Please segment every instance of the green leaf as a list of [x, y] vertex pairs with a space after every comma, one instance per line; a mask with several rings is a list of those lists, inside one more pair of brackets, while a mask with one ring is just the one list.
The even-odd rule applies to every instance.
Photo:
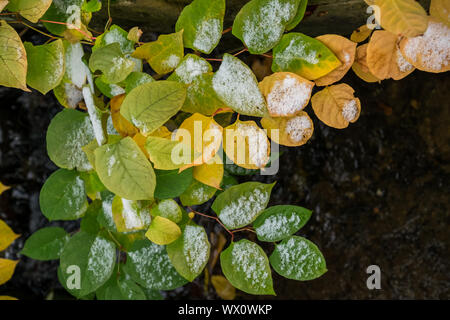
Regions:
[[212, 86], [212, 81], [213, 75], [211, 65], [204, 59], [196, 55], [188, 54], [183, 59], [173, 73], [169, 76], [168, 80], [172, 80], [187, 84], [187, 94], [186, 99], [182, 108], [182, 111], [192, 113], [200, 113], [206, 115], [212, 115], [217, 109], [228, 107], [219, 99]]
[[114, 221], [112, 209], [112, 203], [115, 196], [114, 194], [108, 191], [105, 191], [101, 193], [101, 208], [99, 208], [99, 211], [97, 216], [97, 220], [100, 226], [104, 227], [105, 228], [110, 231], [117, 231], [117, 229]]
[[96, 169], [100, 179], [105, 186], [111, 191], [121, 197], [130, 200], [152, 200], [154, 194], [156, 178], [152, 167], [144, 154], [134, 140], [130, 137], [126, 137], [118, 142], [107, 144], [100, 147], [95, 150], [95, 155]]
[[92, 49], [93, 53], [99, 49], [114, 43], [119, 43], [122, 54], [132, 53], [134, 50], [134, 42], [128, 39], [128, 32], [116, 25], [112, 25], [108, 31], [97, 37], [95, 44]]
[[64, 248], [60, 259], [61, 279], [64, 284], [70, 283], [73, 272], [71, 268], [78, 267], [80, 271], [80, 289], [67, 289], [71, 294], [79, 298], [93, 292], [103, 285], [111, 276], [115, 264], [116, 256], [116, 249], [114, 243], [100, 236], [93, 235], [82, 231], [80, 231], [71, 238]]
[[191, 183], [193, 179], [192, 174], [193, 172], [193, 168], [189, 168], [179, 173], [178, 170], [155, 170], [156, 178], [156, 187], [154, 196], [158, 199], [170, 199], [178, 197], [188, 188]]
[[153, 217], [153, 219], [148, 230], [145, 235], [148, 239], [155, 243], [159, 245], [166, 245], [173, 242], [180, 237], [181, 233], [180, 227], [172, 221], [166, 218], [159, 216]]
[[183, 37], [185, 47], [205, 53], [209, 55], [218, 44], [222, 35], [224, 14], [225, 14], [225, 0], [194, 0], [191, 4], [186, 6], [181, 13], [176, 24], [176, 32], [184, 30]]
[[212, 82], [214, 90], [223, 103], [229, 106], [235, 111], [241, 114], [245, 115], [263, 117], [268, 113], [266, 103], [264, 98], [258, 87], [257, 79], [253, 73], [247, 65], [237, 58], [229, 54], [224, 54], [223, 61], [219, 69], [214, 76]]
[[87, 157], [81, 148], [91, 142], [95, 137], [94, 132], [89, 117], [86, 113], [71, 109], [65, 109], [57, 114], [52, 120], [49, 126], [46, 137], [47, 145], [47, 151], [50, 158], [58, 167], [69, 169], [76, 169], [80, 171], [88, 171], [92, 169]]
[[88, 208], [86, 212], [82, 218], [80, 224], [80, 230], [88, 233], [96, 235], [101, 231], [101, 227], [99, 223], [98, 222], [98, 216], [101, 209], [102, 204], [100, 200], [95, 200], [91, 203], [90, 203]]
[[120, 111], [123, 117], [141, 130], [144, 135], [151, 133], [160, 127], [180, 110], [184, 102], [186, 95], [186, 89], [185, 85], [172, 81], [163, 80], [144, 84], [137, 87], [128, 94], [122, 104]]
[[158, 216], [168, 219], [176, 223], [180, 222], [182, 218], [182, 213], [181, 209], [176, 201], [172, 199], [167, 199], [161, 201], [151, 209], [151, 214], [153, 217]]
[[11, 0], [7, 7], [8, 10], [14, 12], [18, 12], [25, 18], [33, 23], [37, 23], [38, 21], [44, 14], [49, 8], [53, 0]]
[[233, 24], [232, 31], [233, 35], [240, 39], [246, 46], [251, 54], [261, 54], [266, 52], [273, 48], [280, 40], [284, 32], [286, 26], [295, 18], [302, 0], [253, 0], [244, 5], [236, 16]]
[[185, 206], [190, 206], [203, 204], [212, 198], [215, 194], [217, 190], [216, 188], [206, 185], [194, 179], [190, 185], [180, 196], [181, 203]]
[[69, 18], [79, 18], [81, 13], [81, 8], [84, 0], [53, 0], [50, 7], [44, 15], [43, 18], [45, 20], [64, 23], [65, 24], [59, 24], [43, 22], [46, 29], [52, 33], [58, 35], [62, 35], [67, 28], [66, 24]]
[[88, 205], [84, 187], [84, 182], [80, 177], [76, 171], [71, 171], [63, 169], [59, 169], [52, 174], [46, 181], [42, 188], [40, 195], [40, 207], [42, 212], [50, 221], [55, 220], [74, 220], [78, 219], [86, 212]]
[[302, 237], [292, 236], [287, 238], [277, 245], [274, 251], [270, 257], [270, 262], [275, 271], [279, 274], [287, 278], [302, 281], [311, 280], [319, 277], [327, 271], [325, 259], [320, 251], [314, 243]]
[[[155, 169], [168, 170], [172, 170], [177, 169], [182, 167], [186, 164], [181, 161], [173, 161], [174, 157], [171, 155], [175, 154], [180, 155], [180, 160], [184, 159], [183, 155], [184, 153], [179, 151], [186, 151], [185, 149], [190, 152], [190, 148], [184, 148], [185, 145], [178, 141], [174, 141], [169, 139], [158, 137], [149, 136], [146, 141], [145, 147], [149, 155], [150, 160], [154, 165]], [[188, 160], [193, 158], [189, 157]]]
[[235, 229], [243, 227], [253, 222], [263, 211], [269, 202], [271, 191], [275, 183], [271, 184], [265, 184], [257, 182], [247, 182], [231, 187], [219, 195], [217, 197], [212, 205], [213, 210], [228, 229]]
[[243, 239], [238, 242], [232, 242], [228, 248], [221, 253], [220, 258], [222, 270], [228, 281], [235, 287], [247, 293], [260, 295], [263, 294], [275, 295], [273, 288], [273, 283], [268, 259], [262, 248], [255, 243], [245, 239]]
[[176, 68], [183, 57], [184, 53], [183, 42], [183, 30], [178, 32], [166, 35], [160, 35], [156, 41], [144, 44], [136, 49], [132, 56], [136, 58], [147, 60], [153, 70], [159, 74], [165, 74], [171, 72]]
[[33, 46], [33, 44], [28, 42], [24, 44], [27, 54], [29, 66], [27, 76], [27, 82], [29, 86], [36, 89], [44, 95], [51, 90], [58, 86], [64, 75], [65, 71], [64, 48], [62, 41], [59, 39], [51, 43], [38, 46]]
[[209, 259], [210, 253], [210, 244], [204, 228], [190, 221], [183, 229], [182, 235], [178, 239], [167, 246], [167, 252], [172, 263], [178, 273], [191, 282], [203, 271]]
[[175, 270], [169, 258], [165, 246], [157, 245], [148, 240], [139, 240], [134, 243], [128, 252], [126, 266], [126, 271], [133, 279], [135, 281], [146, 288], [157, 290], [172, 290], [182, 286], [188, 282]]
[[175, 71], [170, 75], [168, 79], [186, 84], [190, 84], [197, 78], [204, 73], [208, 73], [212, 72], [212, 67], [207, 60], [203, 58], [193, 54], [187, 54], [179, 64]]
[[117, 83], [122, 81], [126, 79], [129, 74], [133, 71], [135, 66], [135, 62], [125, 57], [121, 50], [119, 43], [115, 42], [100, 48], [93, 52], [90, 58], [89, 62], [89, 66], [92, 71], [100, 70], [103, 74], [104, 81], [110, 83]]
[[94, 200], [96, 199], [100, 199], [100, 196], [101, 192], [106, 191], [106, 188], [100, 180], [96, 171], [91, 171], [89, 172], [80, 172], [80, 177], [84, 180], [86, 193], [90, 198]]
[[279, 205], [268, 208], [262, 212], [253, 224], [259, 241], [277, 242], [286, 238], [295, 233], [299, 230], [306, 224], [310, 217], [312, 212], [309, 210], [302, 207], [289, 205]]
[[273, 50], [273, 56], [272, 71], [277, 72], [282, 71], [293, 72], [309, 80], [315, 80], [327, 74], [342, 64], [331, 50], [318, 40], [307, 36], [301, 33], [290, 33], [284, 35], [281, 40]]
[[100, 288], [96, 291], [96, 295], [98, 300], [147, 300], [147, 297], [143, 289], [132, 280], [128, 274], [122, 272], [119, 277], [117, 274], [113, 274], [111, 278]]
[[96, 12], [101, 10], [102, 6], [102, 4], [100, 0], [87, 0], [83, 3], [82, 8], [82, 10], [85, 12]]
[[69, 240], [69, 236], [65, 230], [61, 228], [57, 227], [47, 227], [39, 230], [32, 234], [26, 241], [23, 248], [20, 253], [30, 258], [37, 260], [54, 260], [59, 258], [63, 249], [65, 245]]
[[3, 20], [0, 20], [0, 55], [2, 58], [0, 61], [0, 85], [10, 87], [17, 88], [26, 91], [30, 91], [26, 86], [27, 62], [27, 55], [20, 37], [14, 29]]
[[148, 74], [143, 72], [132, 72], [126, 79], [124, 82], [125, 86], [125, 90], [127, 94], [133, 90], [135, 88], [143, 84], [152, 82], [156, 81]]
[[109, 98], [112, 98], [117, 95], [124, 94], [126, 91], [120, 85], [111, 83], [111, 84], [104, 81], [102, 77], [97, 77], [95, 80], [95, 84], [102, 94]]
[[308, 4], [308, 0], [301, 0], [296, 14], [294, 18], [285, 26], [286, 31], [289, 31], [296, 27], [302, 20], [306, 11], [307, 6]]
[[116, 196], [112, 203], [112, 211], [117, 231], [120, 232], [130, 232], [140, 230], [147, 228], [150, 224], [151, 220], [150, 213], [150, 201], [134, 201], [121, 198]]

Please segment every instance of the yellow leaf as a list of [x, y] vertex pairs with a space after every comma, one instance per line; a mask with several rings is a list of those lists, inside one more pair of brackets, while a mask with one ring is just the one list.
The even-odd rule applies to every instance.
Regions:
[[163, 138], [167, 138], [167, 139], [171, 138], [172, 133], [167, 127], [163, 126], [161, 126], [150, 134], [149, 136], [159, 137]]
[[234, 123], [226, 128], [223, 146], [226, 155], [237, 165], [247, 169], [259, 169], [265, 167], [269, 161], [270, 151], [270, 143], [264, 130], [258, 127], [254, 121], [240, 121], [239, 119]]
[[146, 43], [136, 49], [132, 56], [139, 59], [146, 59], [154, 71], [161, 75], [169, 72], [175, 69], [183, 57], [184, 53], [183, 42], [183, 30], [175, 33], [164, 35], [160, 35], [157, 40], [149, 43]]
[[212, 159], [219, 150], [222, 140], [223, 128], [211, 117], [205, 116], [199, 113], [194, 113], [191, 117], [187, 118], [180, 126], [176, 132], [174, 140], [181, 142], [189, 146], [196, 153], [194, 161], [189, 165], [184, 166], [179, 170], [181, 171], [190, 167], [200, 165], [207, 162]]
[[6, 0], [0, 0], [0, 13], [8, 3], [10, 1]]
[[400, 49], [406, 60], [419, 70], [436, 73], [445, 72], [450, 70], [450, 52], [449, 48], [450, 38], [450, 28], [445, 24], [434, 19], [430, 20], [428, 28], [423, 36], [419, 36], [412, 38], [405, 38], [400, 43]]
[[7, 190], [11, 189], [9, 188], [11, 187], [3, 185], [0, 181], [0, 195]]
[[292, 116], [299, 112], [308, 104], [314, 83], [305, 79], [298, 75], [290, 72], [278, 72], [266, 77], [259, 84], [259, 88], [266, 99], [269, 113], [271, 117]]
[[450, 26], [450, 1], [446, 0], [431, 0], [430, 9], [429, 8], [430, 14], [431, 16], [440, 20], [449, 26]]
[[7, 300], [18, 300], [17, 298], [9, 296], [0, 296], [0, 300], [6, 301]]
[[207, 162], [199, 166], [194, 167], [193, 173], [193, 177], [198, 181], [215, 188], [220, 189], [220, 185], [222, 181], [224, 172], [224, 168], [223, 163], [219, 156], [216, 154], [214, 158]]
[[367, 65], [367, 50], [368, 44], [363, 44], [365, 45], [358, 46], [356, 50], [356, 57], [354, 62], [352, 66], [352, 69], [358, 77], [365, 81], [370, 83], [375, 82], [382, 81], [376, 77], [372, 74], [371, 73]]
[[414, 71], [415, 67], [405, 60], [397, 44], [398, 42], [398, 37], [394, 34], [390, 32], [382, 30], [374, 32], [367, 46], [367, 58], [366, 56], [367, 65], [371, 73], [380, 80], [391, 78], [395, 80], [399, 80], [405, 77], [409, 74]]
[[222, 276], [218, 275], [214, 275], [211, 277], [211, 281], [219, 297], [225, 300], [234, 300], [236, 296], [236, 290], [226, 278]]
[[20, 236], [12, 231], [12, 229], [2, 220], [0, 220], [0, 251], [2, 251], [6, 249], [12, 242]]
[[342, 79], [351, 67], [353, 63], [355, 58], [356, 48], [356, 43], [347, 39], [347, 38], [338, 35], [330, 34], [319, 36], [315, 38], [320, 41], [326, 45], [336, 56], [342, 64], [338, 67], [326, 75], [315, 80], [316, 86], [324, 86], [332, 84]]
[[351, 35], [350, 40], [358, 43], [363, 41], [367, 39], [371, 34], [373, 30], [368, 28], [367, 24], [365, 24], [356, 29]]
[[413, 37], [424, 33], [427, 28], [428, 22], [427, 13], [419, 3], [414, 0], [375, 0], [375, 4], [380, 8], [380, 25], [386, 30], [398, 35]]
[[321, 91], [317, 92], [311, 99], [313, 109], [317, 117], [328, 126], [340, 129], [346, 128], [349, 124], [349, 122], [354, 122], [359, 118], [361, 107], [359, 99], [354, 97], [354, 90], [348, 84], [339, 84], [328, 87], [326, 87]]
[[143, 152], [146, 156], [148, 159], [149, 157], [149, 155], [147, 150], [145, 147], [145, 146], [147, 139], [148, 138], [139, 132], [133, 138], [133, 139]]
[[266, 129], [271, 140], [281, 145], [294, 147], [295, 146], [300, 146], [306, 143], [311, 137], [314, 130], [313, 123], [307, 113], [302, 111], [301, 113], [293, 117], [285, 118], [262, 118], [261, 123], [264, 129]]
[[112, 123], [114, 127], [118, 133], [125, 137], [132, 136], [136, 135], [139, 131], [135, 126], [121, 115], [120, 110], [122, 104], [125, 98], [125, 94], [121, 94], [123, 95], [118, 95], [113, 97], [110, 102]]
[[16, 266], [19, 261], [18, 260], [16, 261], [5, 259], [0, 258], [0, 286], [10, 280], [13, 275]]
[[143, 33], [141, 29], [138, 27], [133, 27], [129, 32], [127, 36], [127, 39], [132, 41], [136, 43], [140, 41], [139, 40]]
[[166, 218], [159, 216], [153, 217], [153, 219], [148, 230], [145, 235], [147, 238], [156, 244], [161, 245], [166, 245], [171, 243], [177, 239], [181, 234], [181, 230], [177, 224]]

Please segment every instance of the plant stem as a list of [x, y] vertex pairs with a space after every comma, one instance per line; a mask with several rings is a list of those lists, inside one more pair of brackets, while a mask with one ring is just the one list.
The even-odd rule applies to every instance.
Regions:
[[240, 51], [234, 54], [233, 56], [235, 56], [235, 57], [244, 52], [249, 51], [247, 50], [249, 49], [245, 48]]
[[198, 215], [212, 219], [216, 221], [231, 235], [232, 241], [233, 243], [234, 239], [234, 235], [233, 232], [228, 229], [219, 219], [218, 217], [215, 217], [207, 215], [203, 213], [198, 212], [194, 210], [190, 207], [189, 208], [194, 214], [198, 214]]
[[232, 31], [232, 27], [230, 27], [226, 29], [222, 32], [222, 36], [223, 35], [231, 31]]

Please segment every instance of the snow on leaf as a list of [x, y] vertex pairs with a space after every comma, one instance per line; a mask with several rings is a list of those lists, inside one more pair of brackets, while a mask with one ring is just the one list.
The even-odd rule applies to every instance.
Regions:
[[412, 38], [406, 38], [401, 41], [400, 46], [401, 52], [406, 60], [419, 70], [436, 73], [450, 71], [450, 27], [443, 23], [432, 20], [430, 20], [428, 27], [423, 35]]
[[303, 109], [308, 104], [314, 83], [303, 78], [293, 73], [287, 72], [278, 72], [266, 77], [258, 84], [261, 91], [266, 98], [269, 113], [271, 117], [282, 117], [293, 116]]
[[220, 256], [222, 271], [229, 282], [235, 287], [245, 292], [252, 294], [270, 294], [274, 295], [272, 277], [268, 259], [262, 248], [255, 243], [245, 239], [243, 239], [238, 242], [233, 242], [227, 249], [222, 252]]
[[270, 257], [270, 262], [275, 271], [279, 274], [287, 278], [302, 281], [311, 280], [319, 277], [327, 271], [325, 260], [322, 254], [315, 244], [304, 238], [296, 236], [292, 236], [287, 238], [277, 245], [276, 248]]
[[244, 115], [255, 116], [263, 116], [267, 114], [267, 106], [263, 96], [258, 87], [256, 77], [246, 64], [229, 54], [224, 54], [223, 61], [219, 69], [215, 74], [213, 78], [213, 87], [219, 97], [225, 104], [229, 106], [235, 111]]
[[212, 206], [213, 211], [217, 214], [219, 218], [228, 229], [237, 229], [245, 226], [253, 222], [262, 212], [266, 207], [270, 198], [270, 194], [274, 184], [265, 184], [257, 182], [246, 182], [229, 188], [217, 196]]

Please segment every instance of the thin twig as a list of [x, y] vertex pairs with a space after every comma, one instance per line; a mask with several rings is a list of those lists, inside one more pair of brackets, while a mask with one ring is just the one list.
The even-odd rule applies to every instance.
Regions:
[[222, 32], [222, 36], [223, 35], [231, 31], [232, 31], [232, 27], [230, 27], [226, 29]]
[[193, 209], [189, 207], [189, 208], [194, 214], [198, 214], [198, 215], [212, 219], [218, 222], [230, 235], [232, 239], [232, 243], [234, 240], [234, 236], [233, 232], [228, 229], [220, 220], [218, 217], [210, 216], [199, 212], [194, 210]]
[[235, 57], [244, 52], [248, 51], [248, 49], [246, 48], [243, 49], [233, 55], [234, 57], [235, 55]]

